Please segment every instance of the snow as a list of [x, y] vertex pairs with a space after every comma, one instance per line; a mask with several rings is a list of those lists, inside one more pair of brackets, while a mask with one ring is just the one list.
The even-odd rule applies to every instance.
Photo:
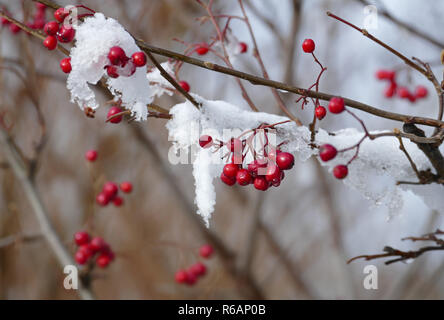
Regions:
[[76, 45], [72, 48], [70, 53], [72, 70], [68, 77], [67, 86], [71, 93], [71, 101], [77, 103], [82, 109], [86, 106], [96, 110], [99, 106], [94, 93], [90, 86], [96, 84], [105, 76], [107, 77], [106, 85], [115, 98], [121, 99], [123, 106], [131, 111], [138, 121], [147, 120], [147, 114], [146, 105], [152, 102], [153, 98], [153, 94], [146, 76], [146, 67], [141, 68], [137, 68], [135, 74], [130, 77], [120, 77], [116, 79], [109, 78], [106, 76], [105, 66], [109, 64], [107, 57], [110, 48], [114, 46], [119, 46], [123, 48], [128, 56], [141, 50], [136, 44], [134, 40], [128, 32], [115, 20], [111, 18], [106, 18], [102, 13], [97, 13], [92, 17], [86, 18], [84, 22], [79, 25], [75, 25], [76, 33]]
[[[188, 101], [174, 106], [169, 112], [174, 116], [167, 124], [170, 139], [176, 149], [195, 149], [196, 155], [193, 165], [193, 173], [195, 180], [197, 213], [202, 216], [207, 225], [213, 211], [216, 197], [213, 180], [220, 176], [224, 164], [221, 160], [221, 152], [211, 153], [209, 149], [201, 149], [197, 144], [200, 134], [210, 134], [214, 140], [219, 139], [224, 141], [247, 130], [256, 128], [263, 123], [271, 124], [287, 120], [287, 118], [267, 113], [247, 111], [224, 101], [210, 101], [194, 95], [197, 101], [203, 103], [200, 112]], [[403, 206], [403, 194], [405, 190], [409, 190], [421, 197], [431, 209], [440, 209], [444, 204], [441, 196], [436, 196], [442, 193], [442, 186], [438, 185], [416, 186], [405, 185], [397, 186], [395, 181], [417, 181], [416, 176], [403, 152], [399, 151], [399, 141], [394, 137], [382, 137], [374, 140], [366, 139], [361, 145], [358, 158], [349, 165], [349, 175], [343, 182], [347, 186], [361, 193], [363, 197], [372, 201], [376, 207], [382, 205], [387, 207], [391, 216], [396, 215]], [[297, 154], [303, 162], [313, 156], [317, 157], [318, 149], [313, 149], [309, 146], [311, 133], [306, 126], [299, 127], [292, 122], [277, 126], [277, 143], [288, 141], [281, 149]], [[355, 145], [363, 136], [363, 132], [354, 128], [338, 130], [333, 135], [320, 128], [316, 136], [316, 144], [321, 145], [327, 143], [334, 145], [339, 150]], [[421, 171], [430, 167], [428, 160], [415, 144], [404, 138], [404, 144], [410, 155]], [[335, 159], [327, 163], [321, 162], [330, 171], [338, 164], [345, 164], [354, 155], [355, 149], [339, 154]], [[344, 113], [335, 117], [349, 117]], [[230, 132], [234, 129], [238, 129], [236, 135]], [[383, 131], [371, 131], [375, 134]]]

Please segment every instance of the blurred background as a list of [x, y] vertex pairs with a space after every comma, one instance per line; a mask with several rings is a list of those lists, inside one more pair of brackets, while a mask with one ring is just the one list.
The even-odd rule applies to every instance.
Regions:
[[[24, 33], [12, 34], [6, 26], [0, 30], [0, 110], [13, 125], [11, 136], [26, 158], [33, 158], [45, 122], [47, 140], [35, 165], [35, 187], [60, 238], [71, 255], [75, 252], [73, 233], [84, 229], [104, 238], [116, 252], [116, 259], [107, 269], [94, 271], [91, 289], [97, 298], [108, 299], [444, 299], [443, 256], [441, 252], [428, 253], [410, 263], [384, 264], [384, 260], [345, 262], [356, 255], [381, 252], [386, 244], [407, 251], [422, 245], [400, 240], [404, 237], [424, 234], [444, 226], [441, 212], [432, 211], [414, 193], [400, 191], [404, 206], [395, 212], [370, 200], [339, 182], [314, 161], [298, 162], [280, 188], [261, 193], [239, 188], [228, 188], [217, 180], [217, 205], [208, 231], [195, 213], [192, 165], [170, 165], [167, 156], [170, 145], [164, 119], [150, 119], [145, 123], [105, 124], [107, 106], [99, 108], [94, 119], [88, 118], [70, 99], [65, 75], [59, 70], [60, 52], [46, 50], [39, 40]], [[306, 88], [315, 81], [318, 71], [311, 58], [300, 50], [303, 38], [315, 39], [317, 57], [328, 69], [321, 83], [320, 91], [339, 94], [389, 111], [426, 116], [436, 116], [437, 98], [433, 95], [414, 104], [398, 99], [388, 100], [383, 96], [384, 84], [376, 80], [374, 74], [379, 69], [399, 69], [398, 81], [412, 86], [423, 84], [433, 93], [433, 88], [419, 75], [408, 69], [396, 58], [357, 32], [327, 17], [327, 9], [362, 27], [365, 17], [363, 2], [354, 0], [245, 0], [245, 7], [258, 41], [258, 46], [271, 78]], [[78, 294], [63, 288], [63, 270], [47, 242], [23, 189], [0, 149], [0, 299], [78, 299]], [[195, 19], [206, 14], [193, 0], [102, 0], [58, 1], [59, 5], [82, 4], [115, 18], [133, 34], [150, 44], [179, 52], [185, 48], [173, 38], [195, 43], [207, 41], [215, 32], [210, 22], [202, 25]], [[376, 6], [439, 41], [444, 42], [441, 30], [444, 2], [429, 0], [391, 0], [375, 2]], [[409, 57], [416, 56], [431, 63], [441, 81], [440, 47], [420, 37], [380, 15], [377, 28], [371, 32]], [[181, 69], [180, 78], [190, 83], [192, 91], [208, 99], [221, 99], [248, 109], [234, 78], [186, 65]], [[174, 272], [199, 260], [198, 248], [209, 241], [215, 246], [215, 255], [207, 261], [208, 274], [193, 286], [175, 284]], [[110, 206], [102, 208], [94, 203], [103, 182], [108, 181], [132, 181], [134, 189], [121, 208]], [[251, 52], [252, 43], [245, 25], [236, 20], [232, 25], [233, 34], [249, 45], [249, 53], [236, 58], [234, 68], [257, 75], [262, 74]], [[271, 91], [245, 83], [248, 92], [262, 112], [280, 113]], [[32, 1], [0, 0], [17, 20], [23, 21], [35, 7]], [[350, 117], [327, 117], [321, 125], [328, 130], [360, 126]], [[357, 112], [369, 129], [392, 129], [400, 124]], [[281, 93], [293, 113], [309, 124], [312, 109], [296, 105], [294, 95]], [[366, 290], [363, 285], [365, 266], [370, 264], [378, 267], [378, 290]], [[240, 15], [239, 2], [215, 0], [214, 12]], [[183, 100], [179, 95], [157, 99], [156, 104], [168, 109]], [[95, 163], [86, 163], [84, 155], [88, 149], [97, 149], [99, 156]], [[98, 89], [99, 100], [104, 104], [108, 98]], [[205, 59], [221, 63], [210, 54]], [[39, 119], [36, 107], [40, 108], [44, 119]]]

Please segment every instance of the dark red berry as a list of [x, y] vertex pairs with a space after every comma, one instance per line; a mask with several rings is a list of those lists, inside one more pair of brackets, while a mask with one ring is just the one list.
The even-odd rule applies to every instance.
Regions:
[[338, 179], [344, 179], [348, 174], [348, 170], [347, 166], [343, 165], [336, 165], [338, 166], [334, 167], [333, 172], [334, 176]]
[[123, 110], [120, 108], [116, 106], [112, 106], [109, 110], [107, 115], [107, 119], [109, 119], [109, 122], [115, 124], [117, 124], [121, 122], [123, 118], [123, 115], [120, 115], [116, 117], [112, 118], [110, 118], [122, 112]]
[[108, 204], [110, 200], [104, 192], [102, 192], [97, 195], [96, 200], [97, 204], [101, 205], [99, 206], [104, 206], [108, 205]]
[[254, 181], [254, 186], [257, 190], [266, 191], [269, 187], [269, 183], [264, 177], [260, 176], [261, 177], [256, 177]]
[[116, 66], [122, 66], [128, 61], [128, 57], [126, 56], [125, 52], [122, 48], [118, 46], [114, 46], [109, 50], [108, 57], [110, 63]]
[[137, 52], [132, 55], [132, 60], [136, 67], [141, 67], [145, 66], [147, 62], [147, 58], [144, 52]]
[[384, 92], [385, 97], [390, 98], [391, 98], [395, 95], [397, 87], [397, 84], [395, 82], [391, 82]]
[[331, 113], [338, 114], [344, 111], [345, 109], [345, 104], [343, 99], [338, 97], [333, 97], [329, 102], [328, 108]]
[[133, 187], [132, 183], [130, 182], [122, 182], [120, 185], [120, 190], [121, 188], [122, 192], [126, 193], [130, 193], [132, 191]]
[[319, 155], [322, 161], [326, 162], [331, 160], [335, 158], [337, 154], [337, 151], [335, 147], [329, 144], [325, 144], [321, 146], [320, 149]]
[[176, 272], [175, 277], [175, 281], [180, 284], [186, 283], [188, 278], [188, 273], [184, 270], [180, 270]]
[[98, 155], [97, 151], [95, 150], [89, 150], [85, 153], [85, 157], [87, 161], [93, 162], [97, 159]]
[[184, 81], [180, 81], [179, 84], [184, 90], [184, 91], [189, 92], [190, 90], [190, 84], [189, 86], [188, 82]]
[[106, 66], [107, 73], [109, 77], [114, 78], [118, 78], [119, 76], [118, 71], [116, 66], [108, 65], [110, 66]]
[[202, 276], [206, 274], [207, 270], [206, 266], [201, 262], [197, 262], [190, 267], [188, 271], [197, 277], [198, 277]]
[[101, 254], [97, 257], [96, 262], [97, 266], [101, 268], [105, 268], [110, 264], [111, 260], [110, 256], [107, 254]]
[[44, 27], [44, 32], [48, 35], [50, 35], [55, 36], [59, 30], [59, 23], [58, 23], [55, 21], [51, 21], [47, 23], [46, 23]]
[[104, 250], [105, 247], [106, 249], [106, 242], [102, 239], [104, 238], [99, 237], [95, 237], [91, 240], [90, 244], [90, 248], [96, 253], [96, 252], [100, 252]]
[[199, 252], [200, 256], [204, 258], [208, 258], [212, 255], [213, 251], [214, 251], [212, 246], [208, 244], [204, 244], [206, 245], [201, 246], [199, 250]]
[[79, 265], [83, 265], [87, 262], [88, 258], [84, 252], [80, 250], [78, 250], [75, 254], [75, 260]]
[[208, 135], [202, 135], [199, 139], [199, 145], [203, 148], [209, 148], [213, 145], [212, 141], [213, 141], [212, 137]]
[[249, 185], [252, 181], [252, 177], [247, 169], [241, 169], [237, 172], [236, 179], [237, 183], [242, 186], [244, 186]]
[[63, 8], [58, 8], [54, 13], [54, 17], [57, 21], [61, 23], [64, 22], [65, 18], [69, 15], [69, 11], [67, 9]]
[[291, 169], [294, 165], [294, 156], [291, 154], [287, 152], [280, 152], [276, 157], [276, 163], [281, 170], [287, 170]]
[[197, 276], [196, 276], [192, 273], [188, 271], [187, 274], [186, 284], [190, 286], [194, 285], [197, 281]]
[[89, 243], [90, 237], [88, 233], [84, 231], [79, 231], [74, 234], [74, 240], [75, 242], [78, 246]]
[[281, 171], [280, 171], [279, 167], [275, 164], [269, 164], [267, 168], [266, 174], [265, 177], [268, 182], [272, 182], [272, 181], [280, 178]]
[[232, 178], [228, 177], [223, 173], [222, 172], [220, 178], [222, 182], [223, 182], [229, 186], [233, 186], [236, 182], [236, 178]]
[[83, 252], [87, 259], [91, 258], [94, 254], [95, 253], [93, 249], [91, 248], [90, 244], [84, 244], [80, 246], [78, 250], [79, 251]]
[[63, 72], [68, 74], [69, 73], [72, 71], [71, 62], [71, 58], [63, 58], [60, 63], [60, 67]]
[[16, 34], [20, 32], [21, 30], [21, 28], [17, 25], [13, 23], [12, 22], [9, 26], [10, 31], [14, 34]]
[[123, 205], [124, 201], [125, 200], [121, 197], [117, 196], [113, 199], [112, 203], [113, 201], [114, 206], [119, 207]]
[[313, 53], [315, 49], [315, 42], [311, 39], [305, 39], [302, 45], [302, 48], [305, 53]]
[[118, 191], [118, 186], [113, 182], [106, 182], [103, 187], [102, 193], [103, 192], [109, 199], [113, 199], [116, 195]]
[[203, 43], [199, 44], [195, 50], [198, 55], [206, 55], [204, 54], [208, 53], [209, 49], [207, 44], [206, 43]]
[[242, 53], [246, 53], [248, 49], [248, 47], [246, 43], [244, 42], [240, 42], [239, 45], [239, 52]]
[[43, 29], [46, 23], [46, 20], [41, 18], [39, 18], [34, 20], [33, 25], [34, 28], [39, 30]]
[[46, 5], [38, 2], [36, 2], [35, 5], [37, 10], [42, 11], [43, 11], [47, 8]]
[[387, 70], [378, 70], [376, 73], [376, 78], [380, 80], [385, 80], [394, 81], [396, 75], [395, 71]]
[[64, 43], [68, 43], [74, 40], [75, 34], [75, 29], [71, 26], [62, 26], [59, 31], [57, 35], [57, 39], [61, 42]]
[[422, 86], [417, 86], [415, 90], [415, 96], [418, 98], [423, 98], [427, 97], [428, 93], [428, 91], [426, 87]]
[[239, 166], [233, 163], [229, 163], [225, 165], [223, 169], [223, 174], [227, 177], [232, 179], [236, 178], [237, 173], [239, 170]]
[[52, 50], [56, 49], [57, 45], [57, 38], [54, 36], [47, 36], [43, 42], [43, 44], [48, 50]]
[[318, 120], [321, 120], [326, 116], [327, 112], [325, 107], [321, 106], [317, 106], [315, 109], [315, 115]]

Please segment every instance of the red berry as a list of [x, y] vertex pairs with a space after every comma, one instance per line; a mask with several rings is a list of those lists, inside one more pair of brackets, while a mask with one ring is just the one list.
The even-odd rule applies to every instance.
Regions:
[[104, 238], [99, 237], [95, 237], [91, 240], [90, 244], [90, 248], [95, 252], [99, 252], [103, 251], [106, 247], [107, 244], [106, 243], [103, 239]]
[[64, 73], [70, 73], [72, 69], [71, 64], [71, 58], [63, 58], [60, 63], [60, 67]]
[[48, 35], [52, 35], [52, 36], [56, 35], [59, 30], [59, 23], [58, 23], [55, 21], [50, 21], [44, 25], [44, 32]]
[[113, 202], [114, 206], [118, 207], [122, 206], [124, 201], [122, 197], [116, 196], [113, 200]]
[[109, 205], [108, 204], [110, 200], [104, 192], [102, 192], [97, 195], [96, 200], [97, 204], [98, 204], [103, 207], [107, 205]]
[[180, 81], [179, 84], [186, 92], [189, 92], [190, 90], [190, 84], [189, 86], [188, 82], [184, 81]]
[[[1, 26], [2, 25], [9, 25], [10, 23], [10, 21], [3, 17], [0, 17]], [[5, 13], [9, 15], [9, 13], [7, 12]]]
[[107, 119], [110, 119], [109, 122], [115, 124], [117, 124], [121, 122], [123, 118], [123, 115], [118, 116], [111, 119], [110, 118], [122, 112], [123, 110], [120, 108], [116, 106], [114, 106], [110, 108], [107, 115]]
[[400, 87], [398, 90], [398, 96], [401, 98], [409, 98], [410, 94], [409, 90], [405, 87]]
[[131, 182], [122, 182], [120, 185], [120, 189], [125, 193], [130, 193], [132, 191], [133, 187]]
[[239, 154], [242, 153], [243, 145], [242, 141], [240, 139], [236, 138], [231, 138], [230, 142], [227, 144], [227, 148], [232, 152]]
[[85, 153], [85, 157], [87, 161], [93, 162], [97, 159], [98, 155], [97, 151], [95, 150], [89, 150]]
[[197, 262], [190, 267], [188, 271], [192, 274], [196, 276], [197, 277], [205, 275], [207, 270], [206, 266], [202, 263], [201, 262]]
[[315, 109], [315, 115], [318, 120], [322, 120], [326, 115], [327, 112], [325, 107], [321, 106], [317, 106]]
[[125, 52], [122, 48], [118, 46], [114, 46], [109, 50], [108, 57], [110, 63], [116, 66], [122, 66], [128, 61], [128, 57], [126, 56]]
[[54, 17], [57, 21], [61, 23], [64, 22], [65, 18], [69, 15], [69, 11], [67, 9], [63, 8], [58, 8], [54, 13]]
[[84, 231], [79, 231], [74, 234], [74, 240], [75, 242], [78, 246], [89, 243], [90, 237], [88, 233]]
[[411, 103], [414, 103], [416, 100], [417, 99], [416, 96], [410, 93], [409, 94], [407, 98]]
[[105, 268], [110, 264], [111, 260], [110, 256], [107, 254], [100, 254], [96, 260], [96, 264], [101, 268]]
[[287, 152], [280, 152], [276, 157], [276, 163], [281, 170], [288, 170], [292, 168], [294, 164], [294, 156], [291, 154]]
[[36, 2], [35, 5], [37, 10], [42, 11], [43, 11], [47, 8], [46, 5], [38, 2]]
[[305, 39], [302, 45], [302, 48], [305, 53], [310, 53], [314, 52], [315, 48], [315, 42], [311, 39]]
[[176, 272], [175, 277], [175, 281], [178, 283], [182, 284], [187, 282], [188, 277], [188, 273], [184, 270], [180, 270]]
[[65, 43], [67, 43], [72, 42], [75, 36], [75, 29], [71, 26], [62, 26], [59, 31], [58, 34], [57, 38], [60, 42]]
[[87, 255], [83, 252], [84, 251], [79, 250], [75, 253], [75, 261], [80, 265], [82, 265], [86, 263], [88, 259]]
[[397, 86], [398, 85], [394, 82], [391, 82], [389, 86], [388, 86], [384, 92], [385, 97], [389, 98], [393, 97], [396, 92]]
[[251, 183], [252, 181], [252, 177], [247, 169], [241, 169], [237, 172], [236, 179], [238, 184], [242, 186], [245, 186]]
[[103, 192], [109, 199], [113, 199], [116, 195], [118, 191], [118, 186], [113, 182], [106, 182], [103, 187], [102, 193]]
[[335, 147], [329, 144], [325, 144], [321, 146], [320, 149], [319, 155], [322, 161], [326, 162], [331, 160], [335, 158], [337, 154], [337, 151]]
[[46, 20], [42, 18], [37, 18], [39, 19], [35, 19], [33, 25], [34, 28], [39, 30], [44, 28], [45, 24], [46, 24]]
[[212, 140], [213, 140], [211, 136], [207, 135], [202, 135], [199, 139], [199, 145], [203, 148], [209, 148], [213, 145]]
[[281, 172], [279, 168], [276, 164], [269, 164], [269, 167], [268, 165], [266, 173], [265, 177], [268, 182], [272, 182], [272, 181], [280, 178]]
[[256, 177], [254, 181], [254, 186], [257, 190], [266, 191], [269, 187], [269, 183], [264, 177], [260, 176], [261, 177]]
[[146, 56], [144, 52], [137, 52], [132, 55], [132, 60], [134, 64], [138, 67], [142, 67], [146, 65], [147, 61], [147, 60]]
[[225, 165], [223, 169], [223, 173], [226, 177], [231, 178], [236, 178], [237, 173], [239, 170], [239, 166], [233, 163], [229, 163]]
[[345, 109], [345, 104], [343, 99], [338, 97], [333, 97], [330, 101], [328, 107], [330, 112], [336, 114], [338, 114], [344, 111]]
[[43, 44], [48, 50], [52, 50], [56, 49], [57, 45], [57, 38], [54, 36], [47, 36], [43, 42]]
[[118, 78], [119, 76], [117, 68], [114, 66], [113, 66], [109, 65], [111, 66], [106, 66], [107, 73], [109, 77], [114, 78]]
[[344, 179], [348, 174], [348, 170], [347, 166], [343, 165], [336, 165], [338, 166], [334, 167], [333, 172], [334, 176], [338, 179]]
[[415, 96], [418, 98], [424, 98], [428, 95], [428, 91], [426, 87], [422, 86], [417, 86], [415, 90]]
[[204, 54], [208, 53], [209, 49], [207, 44], [206, 43], [203, 43], [199, 44], [195, 50], [198, 55], [206, 55]]
[[195, 284], [197, 280], [197, 278], [193, 273], [189, 272], [187, 272], [187, 276], [186, 283], [187, 285], [191, 286]]
[[227, 177], [223, 172], [220, 177], [220, 178], [222, 181], [223, 182], [229, 186], [232, 186], [236, 183], [236, 179], [234, 178]]
[[87, 259], [91, 258], [94, 254], [95, 253], [93, 249], [91, 248], [90, 244], [84, 244], [80, 246], [78, 250], [79, 251], [83, 252]]
[[248, 47], [246, 43], [244, 42], [240, 42], [239, 45], [239, 52], [242, 53], [246, 53], [248, 49]]
[[380, 80], [385, 80], [394, 81], [396, 73], [394, 72], [396, 71], [386, 70], [378, 70], [376, 73], [376, 78]]
[[21, 28], [17, 25], [13, 23], [12, 22], [9, 26], [10, 31], [14, 34], [16, 34], [20, 32], [21, 30]]
[[208, 244], [204, 244], [206, 245], [201, 246], [199, 250], [199, 252], [200, 256], [204, 258], [208, 258], [212, 255], [213, 251], [214, 251], [212, 246]]

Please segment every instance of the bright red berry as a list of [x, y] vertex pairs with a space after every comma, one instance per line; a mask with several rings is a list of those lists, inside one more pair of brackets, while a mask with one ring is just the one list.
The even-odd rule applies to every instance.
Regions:
[[384, 92], [385, 97], [388, 98], [392, 98], [396, 92], [397, 86], [398, 85], [394, 82], [391, 82]]
[[282, 152], [276, 155], [276, 163], [281, 170], [287, 170], [291, 169], [294, 165], [294, 156], [291, 154], [287, 152]]
[[69, 15], [69, 11], [67, 9], [63, 8], [58, 8], [54, 13], [54, 17], [57, 21], [61, 23], [64, 22], [65, 18]]
[[186, 92], [189, 92], [190, 90], [190, 84], [189, 86], [188, 82], [184, 81], [180, 81], [179, 84]]
[[334, 176], [338, 179], [344, 179], [348, 174], [348, 170], [347, 166], [343, 165], [336, 165], [338, 166], [334, 167], [333, 172]]
[[265, 177], [268, 182], [271, 182], [275, 180], [280, 178], [281, 172], [279, 168], [276, 164], [269, 164], [267, 168], [266, 174]]
[[114, 78], [114, 79], [119, 77], [119, 74], [117, 68], [115, 66], [109, 65], [110, 66], [106, 66], [107, 73], [110, 78]]
[[206, 55], [204, 54], [208, 53], [209, 49], [207, 44], [206, 43], [203, 43], [199, 44], [195, 50], [198, 55]]
[[137, 52], [132, 55], [132, 60], [134, 64], [138, 67], [142, 67], [146, 65], [147, 61], [147, 58], [144, 52]]
[[117, 196], [113, 199], [113, 202], [114, 206], [119, 207], [123, 205], [124, 201], [125, 200], [121, 197]]
[[239, 52], [242, 53], [246, 53], [248, 49], [248, 47], [246, 43], [244, 42], [240, 42], [239, 45]]
[[75, 29], [71, 26], [65, 26], [63, 25], [60, 29], [57, 35], [57, 39], [61, 42], [64, 43], [68, 43], [74, 40], [75, 34]]
[[223, 169], [223, 174], [227, 177], [232, 179], [237, 177], [236, 176], [239, 170], [239, 166], [233, 163], [229, 163], [225, 165]]
[[197, 277], [205, 275], [207, 271], [207, 267], [201, 262], [197, 262], [190, 267], [188, 271]]
[[114, 199], [114, 198], [118, 192], [118, 186], [113, 182], [106, 182], [103, 187], [103, 188], [102, 192], [110, 199]]
[[79, 251], [83, 252], [87, 259], [91, 258], [94, 254], [95, 253], [91, 247], [90, 244], [84, 244], [80, 246], [78, 250]]
[[337, 154], [337, 149], [333, 146], [329, 144], [325, 144], [321, 146], [320, 149], [319, 155], [322, 161], [326, 162], [331, 160], [335, 158]]
[[426, 87], [422, 86], [417, 86], [415, 90], [415, 94], [416, 98], [423, 98], [427, 97], [428, 93], [428, 91]]
[[175, 277], [175, 281], [180, 284], [186, 283], [188, 278], [188, 273], [184, 270], [180, 270], [176, 272]]
[[132, 191], [133, 187], [132, 183], [130, 182], [122, 182], [120, 185], [120, 189], [125, 193], [130, 193]]
[[48, 50], [52, 50], [56, 49], [57, 45], [57, 38], [54, 36], [47, 36], [43, 42], [43, 44]]
[[321, 106], [317, 106], [315, 109], [315, 115], [318, 120], [321, 120], [326, 116], [327, 112], [325, 107]]
[[333, 97], [329, 102], [328, 108], [331, 113], [338, 114], [344, 111], [345, 109], [345, 104], [343, 99], [338, 97]]
[[204, 244], [206, 245], [201, 246], [199, 250], [199, 252], [200, 256], [204, 258], [208, 258], [212, 255], [213, 251], [214, 251], [212, 246], [208, 244]]
[[109, 58], [110, 63], [116, 66], [122, 66], [128, 61], [128, 57], [126, 56], [125, 52], [122, 48], [118, 46], [113, 46], [115, 47], [110, 48], [108, 55], [108, 60]]
[[107, 205], [109, 205], [108, 204], [110, 200], [104, 192], [102, 192], [97, 195], [96, 200], [97, 204], [98, 204], [103, 207]]
[[209, 148], [213, 145], [212, 141], [213, 141], [212, 137], [208, 135], [202, 135], [199, 139], [199, 143], [200, 147], [205, 148]]
[[50, 35], [55, 36], [59, 30], [59, 23], [58, 23], [55, 21], [50, 21], [44, 25], [44, 32], [48, 35]]
[[264, 177], [260, 176], [258, 177], [256, 177], [254, 181], [254, 186], [257, 190], [266, 191], [269, 187], [269, 183]]
[[313, 53], [315, 49], [315, 42], [311, 39], [305, 39], [302, 45], [302, 48], [305, 53]]
[[111, 260], [110, 256], [107, 254], [101, 254], [97, 257], [96, 262], [97, 266], [99, 266], [101, 268], [105, 268], [110, 264]]
[[88, 258], [86, 254], [82, 250], [78, 250], [75, 254], [75, 260], [79, 265], [83, 265], [87, 262]]
[[233, 178], [227, 177], [223, 172], [220, 177], [221, 181], [228, 185], [229, 186], [233, 186], [236, 182], [236, 178]]
[[123, 118], [123, 115], [120, 115], [111, 119], [111, 117], [112, 117], [122, 112], [122, 109], [116, 106], [112, 106], [109, 110], [107, 115], [107, 119], [110, 119], [109, 122], [115, 124], [117, 124], [121, 122]]
[[68, 74], [69, 73], [72, 71], [71, 62], [71, 58], [63, 58], [60, 63], [60, 67], [63, 72]]
[[251, 183], [252, 181], [252, 177], [247, 169], [241, 169], [237, 172], [236, 176], [236, 180], [239, 185], [244, 186], [245, 186]]
[[409, 90], [405, 87], [400, 87], [398, 90], [398, 96], [401, 98], [405, 98], [403, 99], [409, 98], [410, 94]]
[[78, 246], [83, 245], [88, 243], [90, 239], [90, 237], [88, 233], [84, 231], [79, 231], [74, 234], [74, 240], [75, 242]]
[[91, 240], [90, 244], [90, 248], [95, 252], [99, 252], [103, 251], [106, 247], [106, 242], [102, 239], [104, 238], [99, 237], [95, 237]]
[[396, 72], [395, 71], [387, 70], [378, 70], [376, 73], [376, 78], [380, 80], [385, 80], [394, 81], [396, 74]]
[[89, 150], [85, 153], [85, 157], [87, 161], [93, 162], [97, 159], [98, 155], [97, 151], [95, 150]]

